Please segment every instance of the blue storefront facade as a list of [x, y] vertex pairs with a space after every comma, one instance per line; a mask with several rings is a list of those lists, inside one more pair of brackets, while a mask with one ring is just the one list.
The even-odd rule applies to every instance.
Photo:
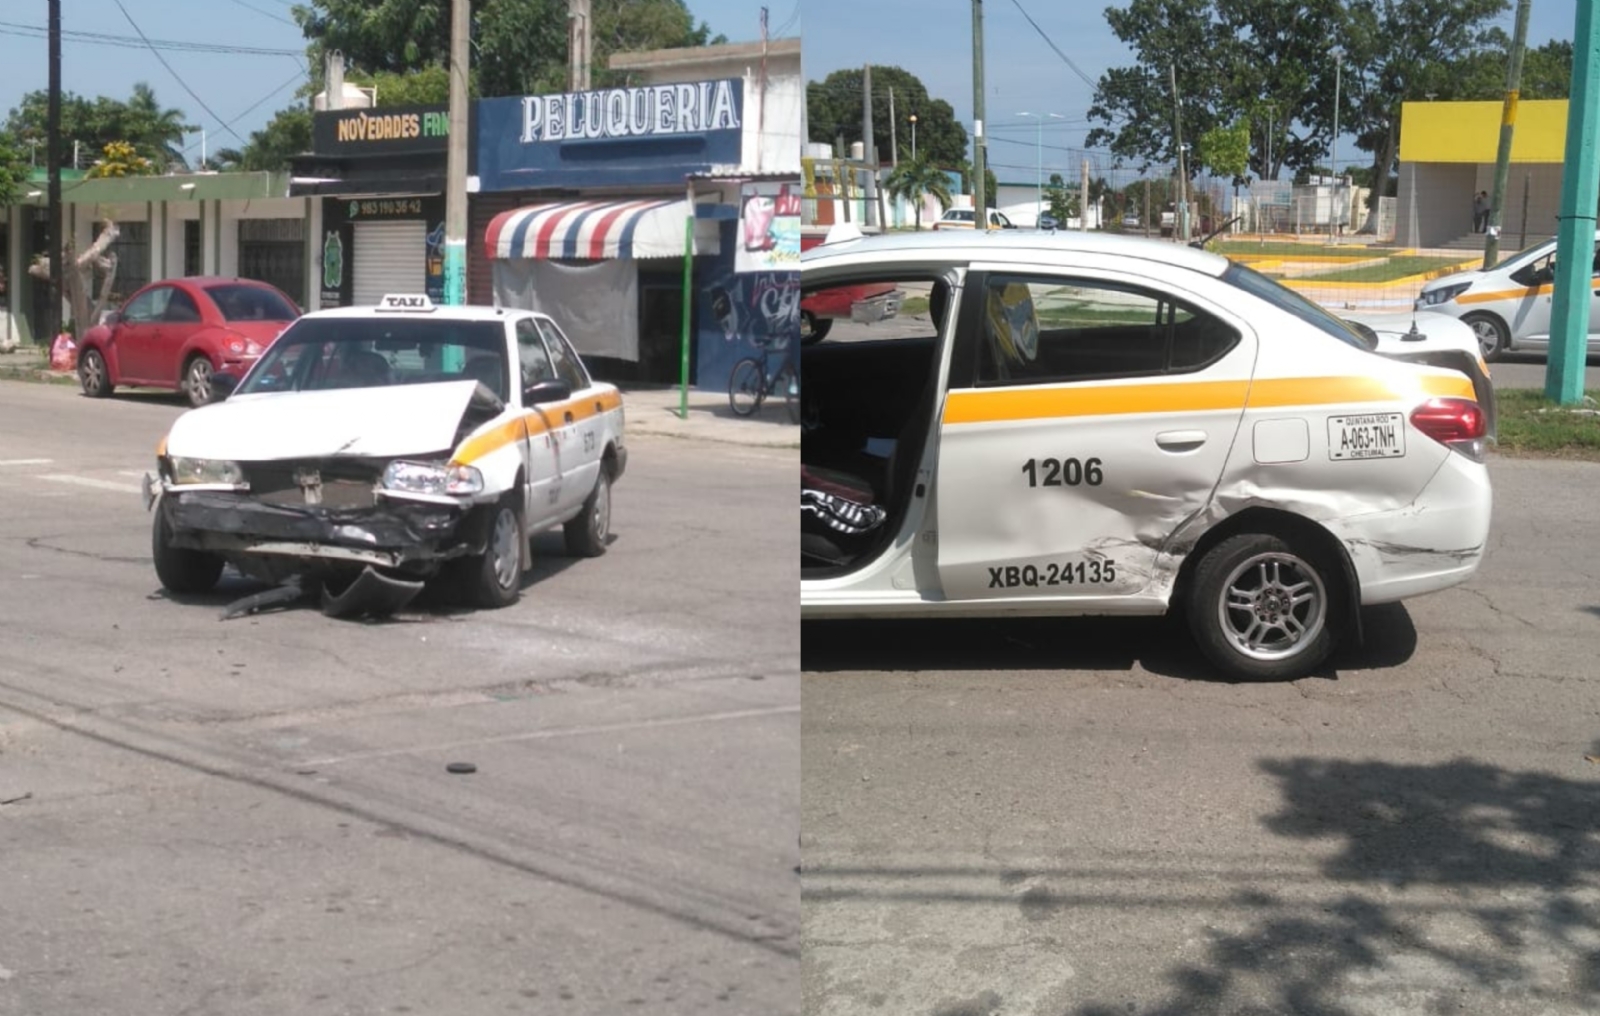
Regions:
[[752, 148], [749, 81], [738, 76], [546, 95], [481, 99], [476, 105], [475, 172], [470, 179], [472, 236], [469, 240], [468, 289], [470, 301], [533, 307], [553, 315], [599, 374], [612, 380], [668, 384], [680, 381], [685, 264], [689, 266], [690, 382], [706, 389], [724, 389], [733, 363], [764, 345], [793, 357], [798, 347], [798, 205], [799, 179], [748, 171]]

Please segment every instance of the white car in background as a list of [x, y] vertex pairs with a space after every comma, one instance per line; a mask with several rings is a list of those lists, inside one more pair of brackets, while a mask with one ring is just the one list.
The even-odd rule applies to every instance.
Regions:
[[[1507, 352], [1548, 352], [1551, 323], [1556, 242], [1553, 238], [1510, 256], [1490, 270], [1477, 269], [1449, 275], [1427, 282], [1415, 303], [1415, 309], [1445, 314], [1462, 320], [1474, 330], [1484, 359], [1493, 362]], [[1600, 354], [1600, 290], [1588, 299], [1588, 354]], [[1596, 245], [1591, 254], [1591, 290], [1600, 283], [1600, 231], [1596, 231]]]
[[1203, 656], [1233, 679], [1286, 679], [1316, 671], [1340, 638], [1360, 638], [1360, 608], [1454, 587], [1476, 573], [1488, 539], [1492, 494], [1484, 459], [1490, 426], [1458, 324], [1411, 343], [1369, 325], [1370, 335], [1250, 268], [1194, 248], [1101, 233], [895, 234], [820, 246], [802, 255], [802, 297], [861, 284], [931, 284], [928, 330], [874, 341], [843, 327], [803, 351], [801, 617], [1158, 615], [1181, 607]]

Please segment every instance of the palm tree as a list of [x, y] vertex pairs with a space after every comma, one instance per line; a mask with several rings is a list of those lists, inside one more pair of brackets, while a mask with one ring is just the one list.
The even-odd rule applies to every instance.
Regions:
[[146, 82], [134, 84], [132, 96], [126, 104], [122, 135], [137, 147], [141, 154], [155, 162], [163, 169], [172, 164], [185, 165], [182, 141], [186, 134], [199, 128], [185, 123], [184, 112], [175, 108], [162, 108], [156, 98], [152, 89]]
[[952, 202], [948, 177], [925, 156], [919, 156], [915, 159], [902, 162], [896, 165], [885, 181], [886, 190], [892, 198], [909, 200], [914, 206], [916, 230], [921, 230], [921, 214], [924, 196], [931, 195], [940, 203], [941, 209], [947, 209]]

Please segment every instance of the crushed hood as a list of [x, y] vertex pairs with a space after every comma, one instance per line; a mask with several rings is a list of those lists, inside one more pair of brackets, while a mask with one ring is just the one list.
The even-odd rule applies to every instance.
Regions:
[[420, 385], [304, 392], [274, 392], [233, 396], [223, 402], [191, 410], [178, 419], [167, 437], [167, 453], [177, 456], [253, 461], [331, 457], [335, 456], [388, 457], [452, 450], [464, 415], [479, 384], [469, 380]]

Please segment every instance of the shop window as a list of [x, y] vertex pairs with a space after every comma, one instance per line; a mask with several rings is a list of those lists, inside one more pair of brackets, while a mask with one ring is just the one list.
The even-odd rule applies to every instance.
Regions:
[[119, 303], [150, 282], [150, 228], [148, 222], [117, 222], [118, 235], [110, 245], [108, 252], [116, 256], [117, 266], [113, 288], [112, 303]]
[[284, 219], [245, 219], [239, 221], [239, 276], [272, 284], [303, 306], [306, 302], [305, 251], [305, 220], [297, 218]]

